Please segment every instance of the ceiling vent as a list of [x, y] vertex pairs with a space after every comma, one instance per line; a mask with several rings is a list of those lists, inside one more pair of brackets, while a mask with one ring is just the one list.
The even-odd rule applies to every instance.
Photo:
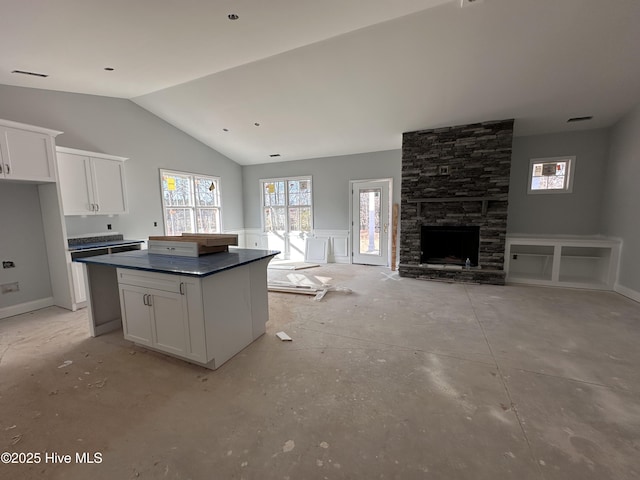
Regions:
[[469, 6], [475, 5], [483, 3], [484, 0], [460, 0], [460, 4], [461, 8], [463, 8]]
[[39, 77], [45, 78], [49, 76], [48, 74], [45, 74], [27, 71], [17, 70], [13, 70], [12, 73]]
[[573, 117], [568, 119], [567, 122], [568, 123], [579, 122], [591, 120], [594, 117], [592, 116], [583, 116], [581, 117]]

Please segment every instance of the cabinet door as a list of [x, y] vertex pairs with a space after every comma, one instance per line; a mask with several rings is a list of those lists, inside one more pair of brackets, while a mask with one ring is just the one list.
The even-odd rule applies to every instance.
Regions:
[[187, 352], [188, 338], [187, 314], [184, 296], [179, 293], [168, 292], [157, 290], [149, 290], [152, 296], [150, 300], [152, 312], [153, 330], [153, 346], [158, 349], [167, 352], [183, 356]]
[[127, 285], [120, 285], [120, 298], [122, 321], [125, 340], [126, 339], [142, 345], [152, 346], [152, 326], [151, 309], [148, 303], [151, 296], [148, 289], [140, 287]]
[[94, 212], [93, 204], [95, 204], [91, 185], [90, 161], [89, 157], [58, 152], [57, 155], [60, 187], [63, 206], [63, 213], [66, 215], [85, 215]]
[[6, 179], [52, 182], [56, 181], [52, 141], [50, 136], [44, 134], [5, 127], [1, 129], [5, 151], [3, 162], [3, 171]]
[[96, 214], [119, 214], [126, 213], [125, 189], [124, 184], [124, 164], [120, 161], [92, 157], [92, 174], [94, 197], [97, 208]]

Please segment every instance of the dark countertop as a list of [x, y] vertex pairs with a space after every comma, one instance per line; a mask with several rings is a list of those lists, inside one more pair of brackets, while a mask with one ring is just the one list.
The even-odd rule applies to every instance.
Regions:
[[85, 243], [69, 246], [68, 249], [70, 251], [76, 251], [93, 249], [106, 248], [118, 246], [122, 245], [139, 244], [143, 243], [143, 240], [128, 240], [123, 239], [119, 240], [101, 241], [99, 242]]
[[131, 269], [162, 273], [200, 277], [204, 277], [250, 263], [263, 259], [270, 258], [280, 253], [279, 251], [230, 248], [228, 252], [223, 252], [200, 256], [196, 258], [155, 254], [149, 254], [147, 250], [138, 250], [119, 253], [82, 258], [73, 260], [82, 263], [102, 265]]

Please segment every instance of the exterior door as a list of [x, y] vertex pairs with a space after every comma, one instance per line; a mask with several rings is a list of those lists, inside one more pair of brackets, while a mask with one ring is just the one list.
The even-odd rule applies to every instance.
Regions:
[[268, 240], [268, 249], [273, 250], [278, 250], [282, 253], [277, 257], [288, 260], [303, 261], [305, 257], [305, 240], [312, 232], [312, 190], [311, 177], [296, 177], [294, 178], [261, 180], [262, 192], [263, 224]]
[[351, 230], [352, 246], [352, 262], [358, 264], [387, 266], [389, 259], [388, 247], [389, 243], [389, 180], [365, 181], [352, 183], [352, 226]]

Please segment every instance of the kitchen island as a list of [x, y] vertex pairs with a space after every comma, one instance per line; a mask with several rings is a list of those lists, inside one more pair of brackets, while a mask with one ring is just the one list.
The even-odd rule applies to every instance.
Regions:
[[152, 254], [142, 250], [75, 259], [85, 265], [90, 334], [96, 336], [122, 327], [125, 338], [145, 347], [175, 356], [214, 370], [263, 334], [268, 317], [267, 278], [267, 264], [279, 252], [275, 251], [232, 248], [228, 251], [194, 258]]

